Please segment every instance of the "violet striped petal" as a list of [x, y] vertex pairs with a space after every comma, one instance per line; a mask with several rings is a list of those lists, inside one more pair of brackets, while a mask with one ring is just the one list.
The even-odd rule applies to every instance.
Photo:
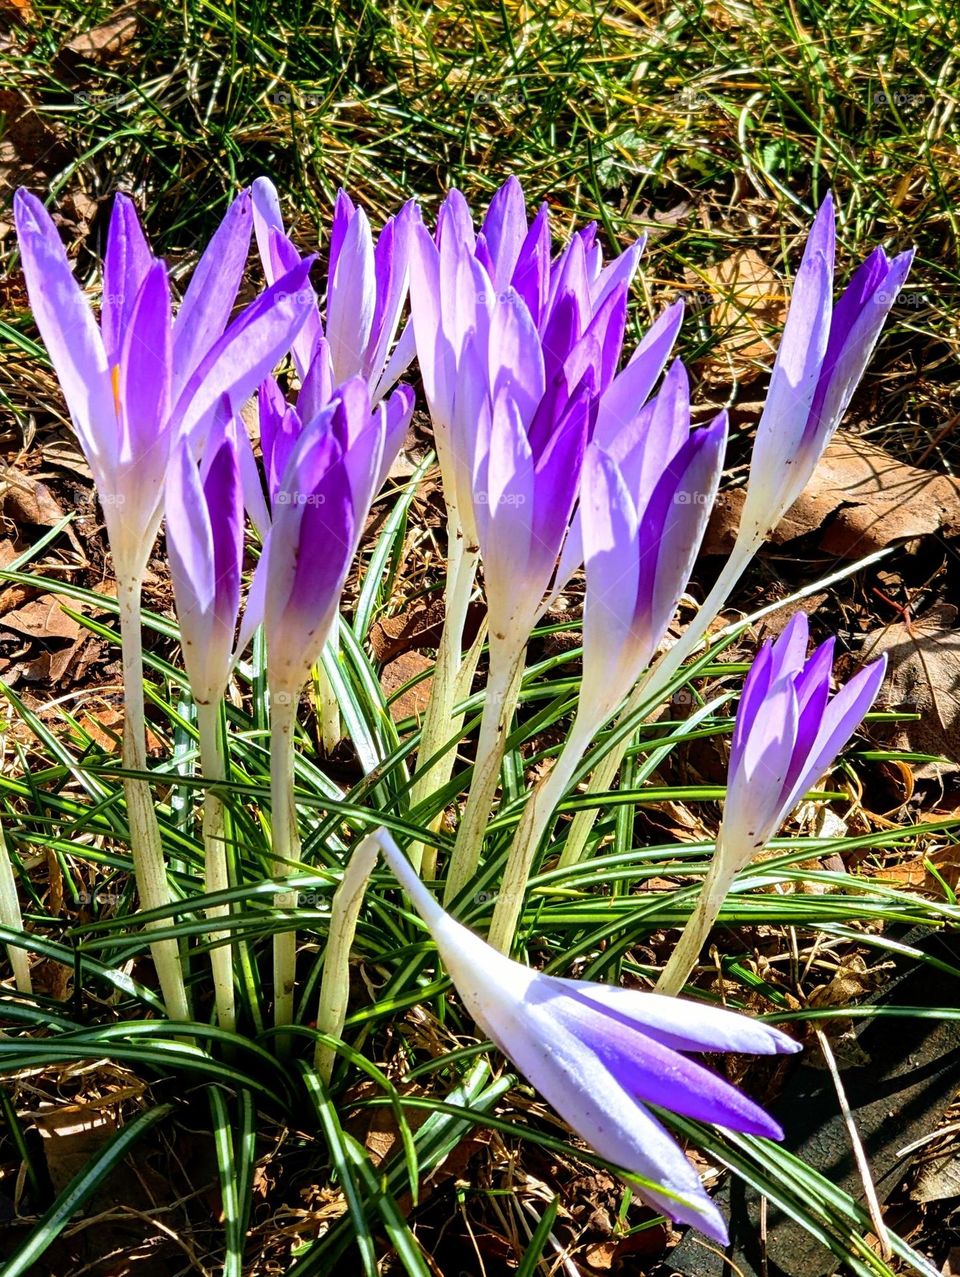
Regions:
[[366, 215], [362, 209], [357, 209], [348, 224], [328, 290], [326, 313], [326, 337], [329, 344], [334, 380], [338, 384], [363, 371], [364, 356], [370, 339], [376, 302], [376, 269], [371, 231]]
[[141, 287], [154, 259], [141, 227], [135, 206], [130, 198], [121, 192], [116, 194], [112, 209], [103, 264], [103, 288], [101, 306], [101, 331], [108, 360], [112, 365], [118, 360], [124, 334]]
[[[390, 835], [382, 830], [372, 836], [426, 924], [465, 1007], [485, 1033], [544, 1096], [566, 1122], [602, 1156], [647, 1180], [641, 1196], [674, 1219], [692, 1223], [722, 1243], [726, 1236], [724, 1223], [685, 1156], [642, 1101], [661, 1102], [668, 1108], [723, 1121], [733, 1128], [779, 1135], [779, 1128], [755, 1105], [714, 1074], [676, 1053], [675, 1042], [690, 1050], [795, 1051], [799, 1046], [777, 1031], [721, 1009], [595, 984], [544, 975], [502, 956], [439, 907]], [[366, 842], [354, 854], [369, 855]]]
[[638, 412], [650, 395], [668, 360], [683, 318], [683, 304], [681, 300], [666, 309], [647, 331], [627, 365], [606, 388], [599, 402], [595, 435], [598, 443], [605, 448], [610, 448], [617, 433], [634, 421]]
[[689, 580], [719, 488], [727, 437], [727, 415], [722, 412], [710, 426], [693, 432], [666, 469], [641, 519], [639, 532], [640, 556], [639, 605], [649, 627], [648, 649], [643, 655], [644, 665], [651, 660], [670, 623]]
[[528, 232], [525, 202], [522, 187], [517, 178], [511, 175], [494, 194], [482, 223], [481, 229], [490, 257], [492, 278], [497, 288], [502, 289], [508, 286]]
[[580, 507], [586, 581], [583, 609], [583, 670], [578, 714], [588, 714], [599, 728], [626, 695], [636, 678], [633, 635], [641, 571], [637, 549], [639, 518], [615, 461], [594, 443], [586, 448], [582, 474]]
[[539, 328], [543, 323], [550, 290], [550, 250], [551, 246], [548, 207], [545, 202], [540, 208], [529, 228], [524, 242], [521, 247], [509, 282], [522, 298]]
[[21, 188], [14, 197], [14, 215], [22, 262], [32, 313], [61, 385], [74, 428], [99, 488], [106, 491], [120, 446], [118, 412], [105, 349], [91, 307], [72, 272], [62, 242], [47, 211], [35, 196]]
[[176, 430], [194, 438], [201, 444], [222, 396], [226, 394], [236, 409], [242, 406], [290, 348], [293, 340], [308, 319], [313, 305], [312, 293], [306, 286], [313, 259], [307, 258], [261, 294], [243, 311], [211, 349], [188, 381], [174, 409], [173, 424]]
[[786, 810], [784, 786], [791, 762], [797, 731], [797, 709], [795, 689], [789, 680], [782, 680], [769, 688], [761, 709], [744, 741], [736, 767], [730, 768], [723, 818], [721, 841], [724, 851], [739, 868], [746, 865], [775, 832], [782, 820]]
[[213, 344], [223, 334], [237, 297], [248, 255], [252, 230], [252, 204], [250, 192], [245, 190], [234, 200], [195, 268], [173, 325], [173, 394], [175, 399], [190, 375]]
[[806, 791], [828, 768], [860, 724], [876, 698], [886, 672], [886, 653], [879, 660], [867, 666], [840, 688], [828, 703], [822, 717], [820, 728], [801, 774], [786, 797], [785, 808], [788, 813]]

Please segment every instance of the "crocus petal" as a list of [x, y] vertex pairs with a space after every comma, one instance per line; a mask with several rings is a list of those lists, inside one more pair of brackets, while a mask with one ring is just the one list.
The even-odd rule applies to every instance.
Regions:
[[[868, 363], [890, 310], [908, 274], [915, 253], [911, 250], [894, 259], [886, 275], [849, 329], [836, 354], [829, 351], [824, 363], [824, 390], [814, 400], [804, 437], [804, 464], [811, 472], [844, 414]], [[842, 322], [846, 323], [846, 311]]]
[[177, 612], [180, 627], [183, 658], [195, 697], [204, 702], [216, 694], [209, 686], [206, 674], [206, 656], [210, 640], [210, 625], [216, 590], [216, 575], [213, 538], [209, 512], [197, 468], [188, 443], [184, 440], [176, 449], [170, 465], [165, 491], [166, 541]]
[[647, 610], [651, 650], [645, 654], [645, 661], [651, 659], [675, 613], [680, 596], [687, 586], [719, 488], [727, 435], [727, 416], [723, 412], [708, 428], [694, 431], [666, 471], [641, 519], [638, 539], [641, 547], [640, 606]]
[[121, 424], [120, 441], [113, 491], [100, 492], [118, 575], [137, 574], [144, 568], [161, 518], [162, 496], [172, 440], [168, 426], [171, 382], [171, 327], [170, 298], [166, 270], [162, 262], [156, 262], [145, 278], [125, 330], [118, 381]]
[[745, 866], [777, 830], [785, 812], [784, 787], [790, 766], [797, 729], [797, 710], [795, 689], [788, 679], [772, 685], [746, 739], [736, 768], [730, 771], [724, 811], [721, 844], [723, 854], [738, 868]]
[[174, 398], [178, 395], [190, 374], [213, 344], [223, 333], [237, 297], [248, 255], [252, 228], [251, 194], [245, 190], [233, 202], [197, 264], [174, 322], [173, 339]]
[[396, 217], [387, 222], [380, 233], [375, 247], [376, 307], [373, 324], [371, 346], [365, 359], [365, 375], [373, 388], [379, 387], [388, 353], [393, 344], [407, 292], [409, 275], [409, 256], [408, 239], [414, 213], [414, 205], [409, 201]]
[[771, 681], [775, 682], [784, 677], [791, 677], [799, 673], [804, 667], [809, 634], [808, 618], [803, 611], [798, 611], [790, 620], [773, 646], [772, 652]]
[[789, 811], [815, 780], [823, 774], [860, 724], [876, 698], [886, 672], [886, 653], [879, 660], [867, 666], [838, 690], [824, 711], [821, 726], [806, 765], [786, 798], [785, 809]]
[[743, 523], [765, 533], [778, 522], [785, 509], [792, 504], [794, 485], [791, 467], [798, 466], [797, 458], [811, 404], [815, 394], [828, 339], [832, 302], [832, 274], [823, 256], [806, 254], [797, 273], [793, 294], [755, 441], [746, 502], [742, 516]]
[[536, 324], [540, 327], [545, 318], [550, 286], [550, 234], [548, 205], [542, 204], [531, 225], [519, 253], [509, 282], [527, 306]]
[[375, 494], [382, 487], [405, 439], [415, 406], [416, 396], [411, 387], [403, 385], [397, 388], [393, 394], [379, 404], [375, 410], [382, 413], [383, 417], [382, 429], [383, 435], [382, 457], [379, 471], [374, 487]]
[[708, 1004], [591, 981], [573, 981], [575, 997], [601, 1006], [672, 1050], [695, 1052], [731, 1052], [757, 1054], [781, 1054], [799, 1052], [803, 1046], [780, 1030], [757, 1019]]
[[20, 188], [14, 199], [15, 222], [32, 313], [59, 379], [72, 420], [85, 455], [99, 486], [116, 462], [119, 445], [119, 426], [106, 353], [91, 307], [73, 275], [62, 242], [48, 213], [34, 195]]
[[[270, 179], [261, 177], [254, 182], [251, 190], [254, 227], [258, 251], [268, 285], [272, 285], [297, 266], [301, 255], [285, 232], [278, 194]], [[307, 279], [302, 289], [311, 298], [307, 318], [292, 342], [291, 349], [298, 375], [303, 381], [311, 365], [311, 357], [317, 343], [323, 336], [316, 293]]]
[[365, 213], [359, 208], [349, 222], [338, 257], [328, 292], [326, 333], [335, 382], [339, 383], [363, 370], [364, 354], [370, 339], [376, 302], [376, 270], [371, 232]]
[[214, 612], [219, 624], [229, 637], [226, 646], [229, 654], [239, 611], [243, 546], [243, 497], [239, 470], [236, 422], [231, 421], [209, 464], [203, 483], [204, 498], [209, 511], [213, 538], [215, 581]]
[[174, 425], [178, 432], [195, 436], [201, 442], [222, 396], [226, 394], [238, 411], [289, 349], [294, 338], [308, 319], [313, 305], [313, 294], [305, 288], [313, 258], [308, 258], [266, 290], [242, 312], [210, 350], [187, 383], [174, 410]]
[[101, 329], [108, 360], [111, 364], [117, 362], [125, 330], [144, 279], [154, 260], [141, 227], [135, 206], [126, 194], [118, 193], [114, 198], [103, 265], [103, 291], [101, 309]]
[[493, 196], [481, 227], [489, 253], [494, 283], [500, 290], [509, 284], [528, 231], [524, 195], [520, 183], [515, 176], [510, 176]]
[[600, 399], [594, 436], [600, 445], [609, 449], [619, 431], [634, 421], [639, 410], [646, 401], [665, 367], [680, 327], [683, 316], [683, 303], [679, 300], [661, 314], [644, 336], [627, 366], [611, 382]]
[[593, 443], [586, 449], [581, 486], [581, 522], [585, 560], [586, 590], [583, 608], [583, 676], [579, 698], [580, 714], [588, 714], [598, 729], [625, 696], [639, 671], [634, 667], [632, 635], [639, 584], [639, 558], [630, 551], [637, 544], [638, 514], [618, 468], [609, 455]]

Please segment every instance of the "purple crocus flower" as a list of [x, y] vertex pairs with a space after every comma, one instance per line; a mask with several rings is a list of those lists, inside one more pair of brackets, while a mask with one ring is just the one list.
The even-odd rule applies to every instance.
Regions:
[[727, 855], [745, 866], [775, 833], [802, 796], [832, 763], [874, 702], [885, 675], [886, 655], [864, 668], [830, 697], [834, 639], [828, 639], [807, 658], [808, 621], [801, 611], [790, 622], [777, 641], [764, 643], [747, 677], [738, 708], [731, 745], [721, 841]]
[[801, 1046], [776, 1028], [722, 1009], [605, 984], [549, 976], [504, 957], [444, 911], [426, 889], [389, 833], [381, 829], [364, 840], [353, 855], [375, 861], [378, 846], [429, 930], [465, 1008], [481, 1028], [580, 1137], [604, 1158], [645, 1180], [644, 1201], [673, 1219], [694, 1225], [719, 1244], [727, 1243], [726, 1224], [687, 1158], [647, 1105], [651, 1104], [738, 1131], [781, 1140], [782, 1129], [763, 1110], [712, 1071], [688, 1058], [686, 1053], [717, 1052], [781, 1054], [798, 1052]]
[[835, 233], [834, 203], [828, 194], [816, 217], [794, 282], [792, 298], [755, 441], [746, 501], [741, 520], [742, 535], [758, 540], [771, 531], [802, 492], [846, 410], [912, 263], [913, 249], [890, 260], [881, 246], [874, 250], [855, 273], [838, 302], [833, 304]]
[[370, 504], [383, 482], [402, 441], [413, 407], [413, 392], [404, 386], [372, 410], [365, 381], [357, 376], [338, 389], [320, 415], [303, 426], [288, 453], [282, 477], [272, 492], [272, 519], [251, 593], [262, 600], [268, 651], [268, 675], [272, 693], [296, 696], [319, 655], [337, 612], [342, 587], [361, 536]]
[[[469, 543], [481, 540], [488, 590], [495, 571], [480, 529], [520, 528], [521, 558], [541, 567], [560, 531], [559, 547], [569, 521], [565, 479], [572, 479], [575, 498], [576, 472], [562, 455], [571, 417], [583, 418], [584, 441], [595, 433], [605, 444], [631, 425], [664, 368], [682, 317], [682, 306], [674, 305], [658, 319], [620, 373], [616, 373], [624, 336], [627, 290], [643, 245], [639, 241], [607, 267], [601, 267], [594, 227], [574, 236], [555, 261], [551, 260], [546, 206], [528, 229], [520, 185], [512, 178], [496, 195], [478, 236], [462, 194], [452, 191], [439, 212], [436, 242], [419, 220], [412, 226], [410, 243], [411, 309], [425, 393], [431, 413], [448, 506], [453, 508]], [[528, 463], [532, 473], [565, 470], [560, 500], [547, 516], [544, 497], [535, 512], [529, 493], [520, 491]], [[489, 458], [507, 446], [512, 481], [494, 471], [493, 482], [513, 483], [495, 498], [488, 489], [491, 478]], [[528, 544], [531, 533], [541, 544], [531, 552]]]
[[[659, 395], [641, 410], [631, 427], [616, 434], [608, 452], [595, 441], [587, 446], [580, 493], [580, 524], [572, 528], [568, 543], [582, 534], [586, 582], [583, 612], [583, 672], [576, 716], [557, 761], [530, 796], [509, 854], [490, 929], [489, 943], [505, 953], [511, 948], [532, 863], [553, 814], [591, 740], [626, 697], [655, 654], [689, 579], [719, 485], [727, 432], [726, 414], [722, 414], [708, 427], [691, 431], [688, 378], [679, 360], [668, 373]], [[575, 858], [563, 854], [559, 863], [564, 867]]]
[[[325, 334], [316, 295], [311, 292], [310, 317], [294, 345], [293, 352], [301, 382], [311, 373], [326, 376], [336, 386], [357, 375], [366, 381], [374, 406], [402, 375], [414, 356], [412, 333], [394, 345], [408, 286], [407, 247], [408, 225], [415, 211], [412, 201], [386, 222], [375, 242], [365, 213], [340, 189], [335, 202], [330, 240], [327, 280]], [[266, 278], [271, 283], [301, 259], [298, 251], [284, 230], [277, 191], [267, 178], [258, 178], [253, 185], [253, 210], [257, 242]], [[313, 368], [318, 360], [324, 365], [322, 374]]]
[[115, 198], [105, 257], [103, 305], [100, 325], [72, 272], [54, 223], [39, 201], [23, 189], [15, 196], [15, 219], [31, 308], [58, 375], [76, 431], [100, 495], [118, 579], [140, 579], [159, 525], [164, 481], [171, 451], [181, 437], [189, 437], [198, 453], [224, 396], [239, 408], [287, 350], [307, 315], [300, 301], [311, 263], [300, 263], [286, 276], [260, 296], [224, 331], [239, 283], [250, 237], [250, 199], [246, 193], [238, 198], [200, 261], [175, 319], [165, 265], [151, 256], [131, 202], [121, 194]]
[[244, 505], [238, 458], [236, 421], [230, 419], [219, 440], [210, 440], [204, 459], [204, 474], [199, 470], [187, 441], [181, 442], [174, 455], [167, 481], [165, 504], [167, 547], [181, 636], [183, 658], [195, 702], [199, 704], [217, 704], [225, 691], [233, 661], [234, 641], [240, 605]]
[[659, 991], [676, 994], [682, 989], [737, 873], [746, 868], [777, 830], [805, 793], [829, 767], [863, 719], [877, 695], [885, 673], [886, 656], [867, 666], [830, 697], [834, 639], [828, 639], [807, 658], [808, 624], [806, 614], [798, 612], [775, 642], [764, 643], [748, 674], [738, 708], [731, 745], [724, 813], [716, 845], [697, 904], [657, 986]]
[[586, 581], [583, 615], [583, 679], [580, 696], [581, 711], [590, 720], [586, 732], [591, 737], [624, 699], [655, 654], [688, 581], [719, 486], [727, 434], [726, 413], [721, 413], [709, 427], [691, 431], [688, 380], [683, 364], [675, 362], [658, 396], [640, 412], [632, 428], [619, 432], [608, 451], [595, 442], [588, 447], [581, 490], [581, 515]]

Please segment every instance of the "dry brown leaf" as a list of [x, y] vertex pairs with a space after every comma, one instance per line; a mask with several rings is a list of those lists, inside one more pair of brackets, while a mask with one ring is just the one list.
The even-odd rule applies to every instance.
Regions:
[[3, 515], [18, 525], [29, 524], [46, 527], [54, 526], [64, 516], [64, 511], [47, 486], [32, 476], [13, 468], [7, 468], [0, 479], [0, 498]]
[[[928, 470], [922, 470], [897, 460], [884, 450], [861, 439], [841, 432], [831, 441], [805, 490], [769, 538], [778, 545], [822, 530], [818, 543], [825, 551], [842, 558], [858, 559], [897, 541], [910, 540], [937, 532], [950, 536], [960, 534], [960, 480]], [[705, 541], [705, 553], [729, 553], [739, 522], [745, 494], [738, 490], [724, 494], [714, 509]]]
[[[960, 765], [960, 629], [952, 628], [957, 616], [957, 608], [942, 604], [917, 619], [884, 627], [867, 638], [863, 651], [865, 661], [887, 653], [888, 667], [876, 708], [919, 713], [919, 719], [892, 725], [887, 742], [892, 748], [943, 756], [953, 771]], [[931, 778], [946, 769], [943, 764], [917, 764], [916, 775]]]
[[103, 1146], [117, 1130], [116, 1121], [110, 1113], [80, 1105], [70, 1105], [62, 1107], [41, 1108], [30, 1115], [43, 1138], [47, 1166], [54, 1189], [58, 1194], [102, 1150]]
[[742, 384], [754, 380], [772, 359], [773, 349], [769, 333], [782, 327], [786, 299], [783, 285], [778, 276], [752, 248], [734, 254], [719, 264], [704, 271], [703, 278], [717, 298], [710, 312], [711, 325], [719, 337], [703, 367], [703, 377], [709, 383], [728, 383], [732, 378]]
[[62, 610], [59, 597], [48, 594], [26, 603], [16, 610], [5, 612], [0, 618], [0, 626], [26, 637], [43, 641], [75, 642], [81, 633], [82, 627]]
[[[433, 668], [434, 661], [415, 651], [409, 651], [402, 654], [386, 665], [381, 672], [381, 685], [388, 699], [412, 679]], [[426, 711], [432, 687], [432, 677], [428, 676], [404, 692], [390, 704], [391, 715], [395, 723], [413, 717], [422, 716]]]
[[132, 41], [137, 31], [138, 19], [131, 5], [115, 12], [106, 22], [78, 35], [64, 46], [62, 53], [74, 55], [86, 62], [100, 63], [123, 52]]

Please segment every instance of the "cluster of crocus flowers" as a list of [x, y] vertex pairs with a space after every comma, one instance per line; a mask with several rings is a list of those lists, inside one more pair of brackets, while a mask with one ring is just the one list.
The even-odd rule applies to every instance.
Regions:
[[[727, 417], [694, 428], [685, 366], [669, 362], [683, 308], [666, 309], [624, 362], [628, 293], [643, 243], [605, 263], [593, 225], [577, 230], [555, 253], [546, 206], [528, 221], [521, 186], [512, 178], [496, 193], [478, 230], [460, 192], [449, 193], [432, 234], [410, 203], [374, 237], [365, 213], [340, 191], [333, 212], [323, 309], [310, 281], [311, 264], [284, 229], [276, 190], [262, 178], [227, 211], [174, 315], [166, 267], [151, 254], [129, 199], [117, 197], [108, 236], [100, 324], [74, 277], [49, 215], [23, 191], [14, 208], [30, 299], [99, 491], [117, 574], [125, 684], [124, 766], [134, 774], [147, 770], [139, 600], [144, 570], [164, 511], [184, 663], [195, 701], [203, 776], [215, 785], [227, 778], [221, 705], [237, 659], [256, 627], [264, 626], [271, 719], [272, 862], [278, 912], [295, 903], [282, 880], [299, 867], [293, 744], [301, 689], [336, 630], [342, 592], [372, 505], [410, 424], [415, 394], [397, 381], [416, 356], [435, 433], [448, 511], [447, 611], [410, 808], [446, 785], [464, 719], [453, 708], [468, 690], [480, 646], [462, 658], [463, 624], [479, 560], [483, 565], [490, 666], [476, 762], [445, 881], [445, 903], [458, 897], [476, 872], [531, 631], [550, 600], [584, 568], [583, 677], [574, 721], [556, 764], [528, 797], [498, 895], [488, 944], [456, 922], [420, 883], [421, 846], [407, 858], [383, 830], [360, 844], [336, 901], [318, 1017], [320, 1031], [339, 1034], [346, 1009], [346, 965], [365, 878], [381, 850], [425, 923], [469, 1014], [601, 1156], [642, 1178], [646, 1201], [722, 1242], [724, 1222], [649, 1105], [777, 1139], [780, 1129], [754, 1104], [687, 1056], [702, 1051], [784, 1052], [798, 1049], [782, 1032], [725, 1011], [650, 994], [541, 974], [509, 959], [529, 875], [554, 814], [593, 738], [626, 702], [627, 714], [667, 685], [703, 633], [759, 544], [803, 487], [849, 401], [911, 260], [874, 252], [833, 306], [834, 217], [829, 198], [819, 212], [804, 252], [756, 443], [738, 545], [694, 623], [664, 659], [656, 656], [692, 571], [723, 469]], [[806, 656], [807, 623], [802, 615], [760, 653], [746, 681], [734, 729], [724, 819], [702, 896], [659, 987], [675, 994], [682, 986], [735, 875], [757, 854], [854, 732], [878, 691], [884, 664], [871, 665], [830, 697], [831, 643]], [[140, 775], [125, 782], [133, 858], [142, 907], [168, 910], [171, 900], [152, 794]], [[218, 1020], [234, 1029], [233, 972], [225, 905], [208, 908]], [[205, 889], [212, 895], [230, 886], [222, 804], [212, 789], [204, 800]], [[273, 934], [275, 1022], [288, 1025], [294, 1017], [296, 935], [292, 925]], [[169, 1015], [189, 1018], [178, 946], [168, 939], [151, 946]], [[268, 287], [231, 323], [253, 229]], [[246, 517], [260, 535], [261, 554], [241, 613]], [[258, 393], [262, 474], [239, 410]], [[590, 826], [571, 829], [560, 864], [576, 861]], [[622, 756], [613, 750], [590, 784], [604, 788]], [[0, 882], [4, 918], [12, 918], [10, 874]], [[277, 366], [290, 353], [289, 398]]]
[[[768, 533], [776, 526], [805, 487], [845, 413], [911, 265], [913, 249], [890, 259], [880, 246], [858, 267], [838, 301], [834, 303], [835, 214], [832, 197], [828, 194], [818, 211], [794, 280], [791, 299], [753, 449], [746, 495], [735, 544], [710, 592], [678, 641], [659, 658], [647, 677], [642, 679], [625, 706], [624, 717], [635, 714], [644, 704], [655, 704], [705, 635]], [[608, 791], [622, 762], [627, 741], [609, 751], [593, 772], [587, 789], [591, 795]], [[576, 817], [567, 839], [567, 863], [580, 858], [597, 815], [589, 806]]]
[[887, 657], [868, 665], [830, 696], [834, 641], [829, 638], [807, 658], [808, 626], [806, 615], [800, 612], [789, 623], [779, 638], [763, 645], [745, 681], [736, 716], [730, 751], [727, 791], [716, 847], [695, 909], [665, 968], [658, 989], [673, 994], [681, 990], [737, 873], [750, 864], [808, 790], [830, 766], [870, 709], [883, 681]]
[[669, 371], [659, 394], [613, 439], [608, 452], [595, 441], [588, 446], [580, 494], [580, 528], [586, 585], [583, 610], [583, 673], [574, 722], [554, 767], [530, 795], [509, 856], [490, 931], [490, 942], [498, 948], [509, 951], [522, 905], [523, 893], [538, 847], [555, 808], [592, 738], [619, 706], [657, 650], [692, 571], [720, 479], [727, 429], [725, 413], [707, 428], [691, 430], [688, 377], [679, 360]]
[[369, 836], [353, 853], [350, 905], [355, 907], [357, 879], [370, 873], [380, 851], [428, 929], [465, 1008], [491, 1040], [553, 1106], [575, 1132], [601, 1156], [641, 1179], [640, 1195], [649, 1205], [678, 1221], [691, 1224], [723, 1246], [728, 1241], [725, 1222], [688, 1159], [647, 1105], [652, 1105], [736, 1131], [779, 1140], [783, 1130], [760, 1107], [706, 1067], [688, 1058], [688, 1053], [735, 1052], [766, 1055], [797, 1052], [801, 1045], [779, 1030], [754, 1019], [705, 1004], [589, 981], [561, 978], [536, 971], [502, 955], [440, 907], [388, 832], [382, 829]]
[[[618, 372], [626, 319], [627, 293], [643, 245], [639, 242], [605, 267], [592, 226], [574, 234], [554, 260], [545, 207], [528, 226], [518, 183], [512, 179], [496, 194], [478, 235], [463, 197], [453, 191], [441, 209], [434, 237], [420, 221], [412, 225], [410, 244], [411, 308], [419, 363], [433, 423], [448, 502], [449, 589], [454, 605], [448, 612], [432, 701], [423, 726], [420, 761], [425, 763], [459, 721], [452, 713], [463, 620], [478, 554], [483, 563], [490, 659], [488, 686], [473, 780], [446, 879], [446, 900], [453, 899], [472, 877], [497, 783], [507, 730], [516, 700], [527, 640], [556, 578], [558, 560], [570, 531], [587, 443], [595, 433], [607, 442], [632, 424], [663, 369], [680, 322], [680, 307], [672, 307], [652, 328], [624, 368]], [[425, 767], [413, 794], [414, 801], [449, 776], [450, 763]]]
[[[73, 424], [98, 489], [116, 572], [123, 651], [125, 710], [123, 764], [131, 773], [147, 771], [140, 621], [140, 595], [143, 576], [161, 519], [166, 476], [173, 450], [185, 438], [199, 454], [224, 399], [238, 408], [287, 351], [307, 315], [299, 300], [311, 263], [301, 262], [228, 325], [247, 256], [251, 231], [250, 196], [245, 192], [234, 203], [199, 262], [175, 317], [166, 267], [150, 251], [130, 200], [117, 195], [107, 236], [100, 324], [73, 273], [53, 221], [36, 197], [21, 189], [14, 200], [15, 221], [32, 311], [62, 386]], [[125, 782], [132, 853], [141, 903], [146, 910], [165, 908], [171, 903], [158, 824], [148, 784], [133, 776]], [[151, 946], [167, 1008], [173, 1018], [187, 1018], [189, 1010], [176, 942], [165, 939]]]

